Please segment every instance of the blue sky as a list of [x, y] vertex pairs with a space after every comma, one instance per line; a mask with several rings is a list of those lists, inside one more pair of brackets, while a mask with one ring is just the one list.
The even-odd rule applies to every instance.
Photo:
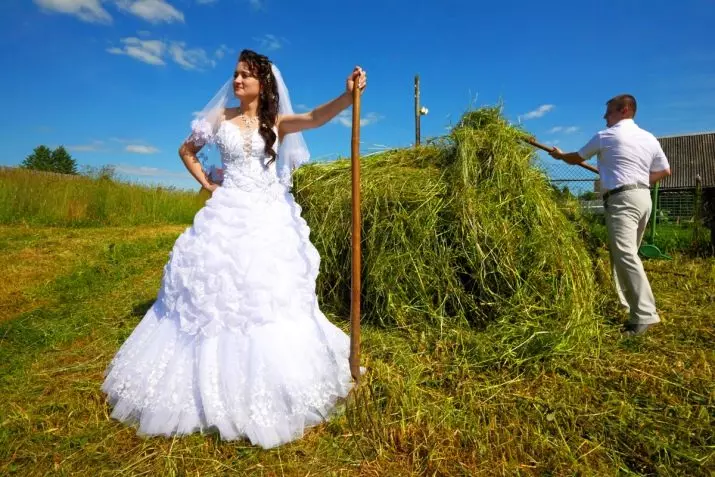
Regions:
[[[423, 138], [439, 135], [469, 107], [502, 103], [509, 120], [520, 121], [542, 141], [566, 149], [576, 149], [603, 125], [604, 101], [616, 94], [629, 91], [639, 99], [638, 124], [659, 136], [715, 129], [715, 2], [708, 0], [675, 2], [670, 0], [502, 2], [393, 0], [356, 2], [253, 0], [3, 0], [0, 5], [0, 60], [5, 67], [0, 79], [5, 119], [0, 134], [5, 149], [0, 165], [17, 165], [39, 144], [66, 146], [79, 163], [97, 167], [109, 163], [128, 179], [193, 188], [197, 187], [175, 152], [188, 131], [191, 113], [201, 108], [232, 72], [238, 51], [248, 47], [268, 55], [281, 68], [297, 108], [314, 107], [343, 92], [345, 78], [357, 63], [368, 71], [369, 85], [362, 101], [364, 154], [383, 147], [409, 146], [414, 140], [413, 75], [420, 74], [422, 103], [430, 110], [422, 119]], [[350, 109], [344, 118], [305, 134], [313, 159], [326, 160], [350, 153]], [[548, 158], [546, 162], [558, 175], [581, 174]]]

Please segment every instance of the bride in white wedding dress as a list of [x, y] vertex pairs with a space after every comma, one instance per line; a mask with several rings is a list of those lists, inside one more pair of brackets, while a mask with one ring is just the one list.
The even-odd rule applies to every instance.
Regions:
[[[358, 66], [348, 77], [344, 94], [306, 114], [294, 114], [280, 72], [266, 57], [246, 49], [241, 53], [233, 76], [192, 123], [192, 132], [179, 151], [189, 171], [212, 195], [188, 229], [178, 237], [165, 267], [157, 300], [118, 351], [107, 370], [102, 390], [107, 394], [114, 418], [128, 424], [138, 423], [138, 434], [171, 436], [216, 431], [224, 441], [245, 438], [266, 449], [300, 438], [306, 428], [328, 418], [338, 399], [347, 396], [352, 384], [348, 361], [350, 338], [323, 315], [318, 305], [315, 289], [320, 257], [309, 239], [310, 231], [290, 190], [292, 170], [309, 159], [300, 131], [321, 126], [352, 104], [352, 88], [366, 88], [366, 74]], [[208, 143], [219, 150], [224, 170], [221, 186], [208, 181], [195, 154]], [[225, 107], [231, 93], [241, 102], [238, 108]]]

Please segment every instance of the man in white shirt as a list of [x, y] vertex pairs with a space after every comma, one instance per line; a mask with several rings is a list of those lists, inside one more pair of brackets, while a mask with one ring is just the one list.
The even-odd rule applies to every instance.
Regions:
[[669, 163], [657, 139], [650, 133], [638, 127], [633, 118], [636, 112], [636, 101], [633, 96], [625, 94], [614, 97], [606, 103], [605, 119], [607, 128], [598, 132], [577, 152], [565, 153], [555, 147], [550, 156], [576, 165], [597, 155], [608, 237], [610, 257], [616, 289], [622, 306], [629, 311], [630, 319], [625, 331], [629, 336], [643, 333], [652, 325], [661, 321], [655, 306], [655, 300], [641, 261], [637, 254], [651, 212], [652, 204], [649, 187], [670, 174]]

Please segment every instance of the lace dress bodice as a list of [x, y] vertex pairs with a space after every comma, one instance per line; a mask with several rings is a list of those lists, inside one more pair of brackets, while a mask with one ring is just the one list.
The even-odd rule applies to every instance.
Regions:
[[[276, 171], [276, 160], [269, 164], [270, 157], [264, 151], [265, 143], [257, 129], [243, 129], [228, 121], [223, 121], [216, 132], [215, 143], [220, 153], [223, 167], [223, 180], [222, 187], [237, 188], [249, 192], [259, 191], [279, 193], [284, 190], [279, 181]], [[277, 150], [277, 140], [272, 149]]]
[[[215, 145], [220, 153], [223, 172], [223, 179], [221, 187], [242, 190], [248, 192], [263, 192], [274, 198], [285, 192], [286, 188], [279, 179], [276, 168], [277, 160], [268, 164], [270, 158], [264, 151], [265, 143], [257, 129], [245, 129], [224, 119], [215, 131], [206, 120], [200, 119], [192, 122], [192, 133], [188, 140], [199, 146], [210, 144]], [[272, 149], [278, 152], [278, 139]], [[278, 134], [277, 127], [273, 129]]]

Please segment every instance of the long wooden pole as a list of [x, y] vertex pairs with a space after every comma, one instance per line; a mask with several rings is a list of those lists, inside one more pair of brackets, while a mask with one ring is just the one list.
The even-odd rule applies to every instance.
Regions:
[[[546, 146], [538, 142], [535, 139], [528, 137], [521, 138], [526, 142], [531, 145], [547, 152], [551, 152], [554, 148]], [[599, 170], [591, 165], [583, 163], [579, 163], [578, 165], [594, 173], [599, 174]]]
[[352, 132], [351, 147], [352, 187], [352, 266], [351, 289], [351, 322], [349, 362], [352, 378], [359, 383], [360, 373], [360, 305], [361, 283], [361, 228], [360, 205], [360, 160], [359, 156], [360, 136], [360, 89], [358, 85], [358, 80], [355, 80], [353, 91]]
[[421, 129], [420, 120], [420, 82], [419, 75], [416, 75], [415, 78], [414, 90], [415, 108], [415, 146], [419, 146], [420, 144]]

